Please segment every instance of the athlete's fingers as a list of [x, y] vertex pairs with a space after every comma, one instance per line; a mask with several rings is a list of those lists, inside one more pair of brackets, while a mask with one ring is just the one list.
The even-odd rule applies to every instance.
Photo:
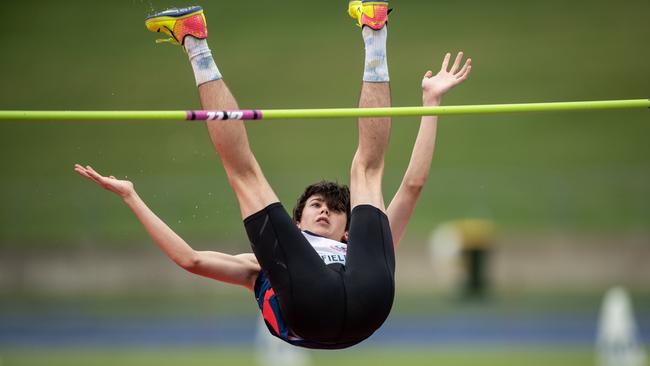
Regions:
[[425, 73], [424, 78], [431, 78], [433, 76], [433, 72], [430, 70], [429, 70]]
[[75, 171], [82, 176], [86, 178], [92, 182], [96, 184], [100, 184], [101, 186], [101, 182], [100, 182], [89, 174], [89, 173], [84, 167], [80, 166], [77, 166], [79, 167], [75, 167]]
[[86, 171], [89, 175], [94, 176], [99, 176], [99, 174], [95, 171], [94, 170], [91, 166], [87, 165], [85, 168]]
[[450, 71], [451, 74], [455, 74], [459, 67], [463, 56], [463, 52], [461, 50], [457, 55]]
[[87, 165], [86, 168], [89, 172], [92, 175], [103, 178], [103, 176], [93, 169], [91, 166]]
[[96, 182], [101, 183], [105, 178], [97, 172], [90, 166], [86, 166], [86, 169], [88, 173]]
[[443, 62], [440, 71], [445, 72], [447, 72], [447, 70], [449, 63], [451, 55], [452, 54], [448, 52], [445, 56], [443, 60]]
[[76, 163], [74, 167], [76, 169], [86, 170], [87, 169], [83, 166], [77, 163]]
[[468, 67], [471, 66], [471, 58], [468, 58], [463, 66], [459, 72], [455, 75], [457, 79], [458, 78], [461, 78], [466, 72]]
[[462, 76], [465, 72], [467, 68], [467, 67], [471, 65], [471, 59], [467, 59], [463, 65], [463, 66], [455, 75], [457, 78]]
[[74, 170], [79, 174], [85, 177], [90, 178], [91, 178], [88, 173], [86, 169], [82, 166], [78, 164], [75, 164]]
[[467, 79], [471, 71], [471, 65], [468, 65], [463, 75], [457, 79], [459, 83]]
[[80, 175], [91, 180], [93, 179], [88, 175], [88, 174], [83, 167], [78, 164], [76, 164], [74, 168], [75, 172], [76, 172]]

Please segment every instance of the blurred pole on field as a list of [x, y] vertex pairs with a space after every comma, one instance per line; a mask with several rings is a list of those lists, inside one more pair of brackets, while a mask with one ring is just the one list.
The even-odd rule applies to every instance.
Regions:
[[469, 300], [480, 300], [487, 296], [489, 289], [489, 261], [490, 253], [493, 249], [495, 238], [495, 226], [492, 221], [485, 219], [466, 218], [443, 223], [432, 232], [429, 244], [432, 267], [432, 278], [435, 287], [444, 290], [459, 289], [463, 298]]
[[263, 318], [259, 315], [256, 333], [255, 346], [255, 353], [257, 365], [262, 366], [309, 366], [311, 361], [309, 352], [305, 349], [293, 346], [281, 340], [270, 334]]
[[601, 309], [598, 329], [597, 346], [598, 366], [646, 366], [646, 354], [640, 341], [637, 326], [634, 317], [633, 309], [630, 298], [626, 290], [621, 287], [613, 287], [605, 295]]

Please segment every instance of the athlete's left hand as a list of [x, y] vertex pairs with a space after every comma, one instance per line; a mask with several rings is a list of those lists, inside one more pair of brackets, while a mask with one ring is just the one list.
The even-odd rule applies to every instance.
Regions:
[[89, 165], [85, 167], [79, 164], [75, 164], [74, 170], [80, 175], [85, 177], [107, 190], [116, 194], [125, 199], [130, 196], [135, 192], [133, 183], [126, 180], [119, 180], [113, 176], [105, 177], [98, 173]]
[[460, 67], [463, 56], [463, 52], [459, 52], [451, 68], [448, 71], [451, 54], [447, 53], [442, 63], [440, 71], [435, 76], [430, 69], [425, 74], [422, 81], [423, 99], [423, 105], [428, 106], [435, 105], [439, 105], [441, 97], [454, 87], [466, 80], [470, 73], [472, 60], [468, 58], [462, 67]]

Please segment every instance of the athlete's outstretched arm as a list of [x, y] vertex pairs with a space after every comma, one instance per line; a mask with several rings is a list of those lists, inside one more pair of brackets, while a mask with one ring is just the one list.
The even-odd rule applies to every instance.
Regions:
[[[412, 152], [409, 164], [399, 188], [389, 205], [387, 212], [393, 237], [393, 245], [397, 248], [404, 235], [407, 226], [428, 176], [435, 146], [438, 116], [423, 116]], [[442, 96], [454, 87], [467, 79], [471, 70], [471, 59], [467, 59], [461, 68], [461, 63], [464, 53], [460, 52], [449, 70], [449, 65], [451, 54], [447, 53], [442, 63], [440, 71], [435, 75], [430, 70], [426, 72], [422, 80], [423, 100], [423, 106], [439, 106]]]
[[138, 195], [131, 181], [117, 179], [113, 176], [102, 176], [89, 166], [84, 167], [78, 164], [73, 169], [79, 174], [89, 179], [103, 188], [120, 196], [128, 207], [132, 210], [156, 244], [171, 260], [184, 269], [192, 273], [220, 281], [243, 286], [252, 290], [260, 268], [253, 254], [249, 253], [234, 255], [208, 251], [196, 251], [191, 247], [159, 218], [149, 208]]

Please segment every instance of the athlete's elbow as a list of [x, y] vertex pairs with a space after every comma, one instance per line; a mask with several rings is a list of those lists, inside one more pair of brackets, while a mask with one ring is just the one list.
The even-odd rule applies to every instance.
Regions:
[[192, 252], [192, 253], [176, 258], [175, 261], [177, 265], [186, 270], [190, 272], [195, 272], [199, 268], [201, 264], [201, 259], [197, 252]]
[[426, 182], [426, 177], [411, 177], [413, 178], [409, 178], [404, 181], [404, 187], [409, 193], [419, 195], [421, 192]]

